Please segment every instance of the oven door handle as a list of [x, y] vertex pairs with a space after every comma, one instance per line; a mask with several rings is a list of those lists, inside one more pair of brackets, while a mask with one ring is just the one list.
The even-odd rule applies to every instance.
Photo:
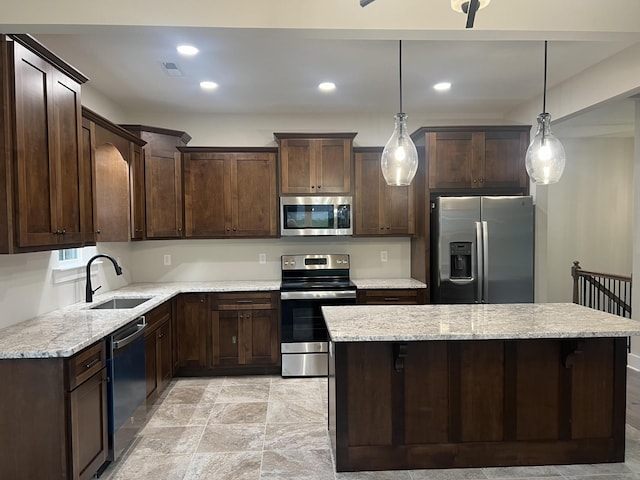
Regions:
[[328, 299], [356, 299], [356, 290], [343, 290], [341, 291], [289, 291], [281, 292], [281, 300], [305, 300]]
[[112, 341], [112, 347], [114, 351], [121, 349], [133, 342], [143, 334], [146, 327], [146, 320], [144, 316], [143, 316], [138, 319], [137, 327], [135, 331], [129, 335], [123, 338], [114, 338]]

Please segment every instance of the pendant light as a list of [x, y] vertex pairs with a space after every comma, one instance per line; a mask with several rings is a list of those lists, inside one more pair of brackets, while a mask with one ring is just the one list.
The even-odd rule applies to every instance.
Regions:
[[530, 144], [527, 150], [525, 158], [525, 164], [527, 172], [534, 183], [544, 185], [558, 182], [564, 170], [566, 158], [564, 149], [560, 141], [553, 134], [550, 127], [551, 117], [546, 111], [547, 56], [547, 41], [545, 41], [544, 62], [544, 77], [543, 110], [537, 117], [537, 132]]
[[381, 158], [381, 169], [386, 182], [389, 186], [406, 186], [410, 184], [416, 173], [418, 166], [418, 156], [416, 148], [407, 130], [407, 115], [402, 112], [402, 42], [400, 39], [399, 44], [399, 73], [400, 113], [395, 114], [395, 126], [393, 134], [385, 146]]

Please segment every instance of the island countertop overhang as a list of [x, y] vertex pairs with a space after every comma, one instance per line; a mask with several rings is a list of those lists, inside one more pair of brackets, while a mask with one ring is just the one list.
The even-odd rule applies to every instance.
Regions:
[[322, 310], [332, 342], [366, 342], [458, 340], [562, 338], [623, 337], [640, 335], [640, 322], [571, 303], [539, 303], [535, 304], [487, 304], [451, 305], [324, 306]]

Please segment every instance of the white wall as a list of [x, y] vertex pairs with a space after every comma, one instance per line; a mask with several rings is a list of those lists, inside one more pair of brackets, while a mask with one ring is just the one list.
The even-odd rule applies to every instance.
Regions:
[[[133, 253], [132, 257], [135, 282], [153, 282], [227, 280], [280, 280], [280, 255], [287, 254], [328, 253], [350, 253], [351, 263], [351, 274], [353, 278], [408, 278], [410, 274], [410, 240], [406, 238], [378, 239], [364, 239], [329, 237], [325, 238], [210, 240], [147, 241], [133, 244], [132, 249]], [[260, 253], [266, 253], [267, 263], [261, 266], [258, 261]], [[380, 262], [381, 250], [388, 251], [388, 262]], [[166, 254], [171, 255], [172, 266], [165, 266], [163, 261]]]
[[548, 199], [545, 210], [539, 209], [537, 213], [547, 217], [547, 235], [546, 256], [539, 260], [546, 263], [546, 289], [548, 302], [572, 302], [572, 284], [570, 269], [573, 261], [577, 259], [585, 270], [624, 275], [631, 275], [632, 267], [633, 171], [633, 158], [634, 140], [630, 138], [590, 138], [584, 139], [562, 139], [568, 161], [559, 184], [538, 187], [538, 191], [548, 188]]
[[[77, 302], [84, 301], [85, 279], [81, 278], [60, 283], [54, 283], [54, 270], [57, 266], [58, 251], [6, 255], [0, 255], [0, 328], [52, 311]], [[132, 280], [131, 257], [129, 244], [116, 243], [100, 245], [97, 249], [97, 253], [105, 253], [120, 259], [124, 274], [117, 277], [110, 262], [98, 264], [98, 276], [92, 276], [93, 287], [102, 286], [98, 294], [127, 285]]]

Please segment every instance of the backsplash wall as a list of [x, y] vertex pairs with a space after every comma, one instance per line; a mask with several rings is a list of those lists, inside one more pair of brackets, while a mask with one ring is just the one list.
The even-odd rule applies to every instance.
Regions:
[[[304, 238], [208, 240], [177, 240], [137, 242], [132, 244], [132, 266], [134, 282], [208, 281], [221, 280], [278, 280], [280, 276], [280, 256], [286, 254], [331, 253], [346, 253], [350, 255], [351, 263], [351, 277], [356, 278], [405, 278], [410, 276], [410, 238], [369, 238], [363, 239], [347, 237]], [[380, 262], [380, 251], [387, 251], [388, 262]], [[171, 255], [171, 265], [164, 265], [164, 255]], [[266, 254], [266, 264], [259, 264], [260, 253]]]

